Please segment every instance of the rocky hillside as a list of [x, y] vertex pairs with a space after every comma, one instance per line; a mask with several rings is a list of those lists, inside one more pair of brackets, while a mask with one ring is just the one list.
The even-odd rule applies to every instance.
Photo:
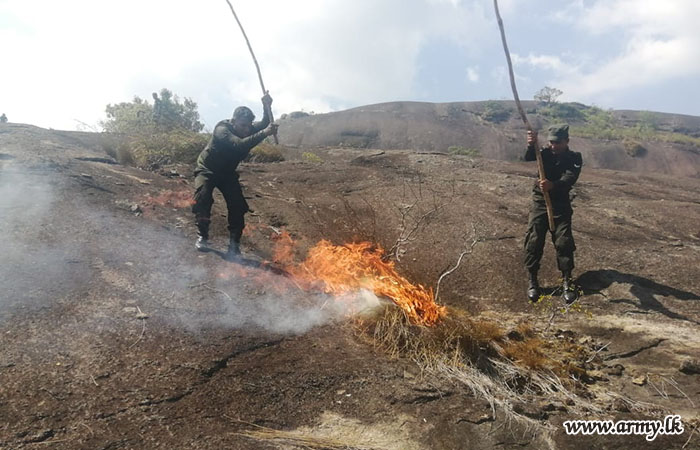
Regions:
[[[489, 102], [434, 103], [400, 102], [377, 104], [332, 113], [311, 115], [299, 112], [283, 116], [279, 133], [281, 144], [297, 147], [333, 147], [412, 150], [477, 154], [487, 158], [515, 161], [521, 157], [525, 136], [524, 126], [512, 101], [487, 101]], [[523, 102], [533, 126], [546, 128], [547, 123], [568, 122], [572, 125], [571, 147], [583, 153], [585, 162], [588, 167], [695, 177], [700, 176], [700, 117], [635, 111], [608, 111], [573, 103], [544, 106], [528, 101]]]

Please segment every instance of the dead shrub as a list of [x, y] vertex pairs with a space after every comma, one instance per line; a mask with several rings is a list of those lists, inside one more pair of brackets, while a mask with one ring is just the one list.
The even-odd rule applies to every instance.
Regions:
[[533, 370], [551, 369], [554, 362], [544, 355], [541, 350], [543, 346], [542, 340], [536, 338], [532, 338], [523, 341], [509, 342], [503, 347], [503, 355], [510, 359], [517, 364]]
[[262, 142], [252, 149], [246, 159], [247, 162], [260, 163], [280, 162], [285, 160], [281, 147], [266, 142]]
[[646, 148], [642, 144], [637, 141], [629, 139], [625, 139], [623, 142], [624, 149], [627, 154], [632, 157], [643, 157], [647, 152]]
[[100, 145], [102, 149], [107, 155], [111, 157], [120, 164], [125, 165], [134, 165], [135, 161], [128, 144], [128, 140], [119, 135], [107, 133], [102, 133], [100, 136]]

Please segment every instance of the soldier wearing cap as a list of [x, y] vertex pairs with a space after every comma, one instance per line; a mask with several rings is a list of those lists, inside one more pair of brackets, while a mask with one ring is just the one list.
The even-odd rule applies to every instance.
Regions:
[[549, 192], [552, 205], [555, 227], [551, 234], [556, 251], [558, 268], [562, 272], [564, 300], [568, 303], [575, 301], [578, 295], [572, 281], [571, 276], [574, 265], [574, 256], [575, 246], [571, 224], [573, 211], [569, 193], [579, 177], [582, 165], [582, 157], [580, 153], [571, 151], [568, 146], [569, 140], [569, 126], [564, 124], [550, 126], [548, 130], [548, 146], [536, 149], [537, 132], [528, 131], [527, 146], [525, 161], [536, 161], [536, 150], [541, 154], [544, 167], [544, 180], [538, 180], [533, 186], [528, 228], [525, 239], [525, 265], [529, 273], [529, 280], [527, 294], [530, 301], [536, 301], [541, 294], [537, 276], [542, 256], [547, 232], [549, 228], [546, 207], [543, 192]]
[[225, 200], [228, 212], [228, 228], [230, 236], [227, 258], [234, 258], [240, 255], [240, 241], [245, 224], [244, 217], [249, 208], [243, 194], [236, 169], [239, 163], [249, 154], [250, 150], [270, 135], [276, 134], [277, 125], [270, 122], [269, 113], [272, 100], [268, 93], [262, 99], [264, 115], [261, 121], [254, 123], [255, 115], [248, 107], [242, 106], [236, 108], [231, 119], [218, 122], [210, 140], [198, 158], [195, 172], [195, 187], [193, 211], [198, 234], [196, 245], [197, 250], [204, 251], [209, 250], [209, 229], [214, 188], [219, 189]]

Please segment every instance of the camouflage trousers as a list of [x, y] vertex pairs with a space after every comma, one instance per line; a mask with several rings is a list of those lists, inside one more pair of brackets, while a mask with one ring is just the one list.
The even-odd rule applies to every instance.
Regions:
[[232, 240], [239, 243], [245, 225], [244, 214], [249, 211], [249, 207], [243, 195], [241, 186], [235, 173], [231, 176], [224, 177], [200, 172], [195, 175], [195, 184], [194, 202], [192, 209], [199, 235], [208, 238], [208, 232], [211, 219], [211, 210], [214, 202], [213, 193], [215, 188], [221, 192], [226, 202], [228, 213], [228, 229]]
[[[524, 242], [525, 256], [525, 265], [529, 272], [537, 272], [540, 267], [540, 261], [542, 257], [546, 238], [549, 228], [546, 208], [538, 203], [533, 203], [530, 211], [528, 227]], [[555, 208], [554, 223], [555, 227], [551, 235], [556, 252], [558, 269], [563, 272], [571, 272], [574, 267], [574, 252], [576, 248], [573, 236], [571, 223], [572, 211], [570, 205], [565, 205], [565, 207]]]

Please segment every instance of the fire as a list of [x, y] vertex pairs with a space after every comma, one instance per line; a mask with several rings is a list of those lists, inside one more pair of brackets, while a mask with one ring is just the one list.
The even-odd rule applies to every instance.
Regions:
[[334, 245], [326, 240], [322, 240], [310, 250], [306, 259], [301, 264], [293, 265], [289, 264], [291, 252], [287, 250], [293, 243], [288, 235], [283, 234], [278, 241], [282, 250], [278, 250], [277, 254], [283, 256], [285, 260], [278, 260], [300, 285], [307, 288], [318, 287], [328, 294], [340, 295], [363, 289], [369, 290], [378, 296], [389, 298], [407, 314], [414, 323], [430, 326], [438, 322], [446, 313], [445, 307], [436, 304], [433, 291], [412, 283], [398, 273], [393, 262], [383, 260], [384, 250], [367, 242]]

